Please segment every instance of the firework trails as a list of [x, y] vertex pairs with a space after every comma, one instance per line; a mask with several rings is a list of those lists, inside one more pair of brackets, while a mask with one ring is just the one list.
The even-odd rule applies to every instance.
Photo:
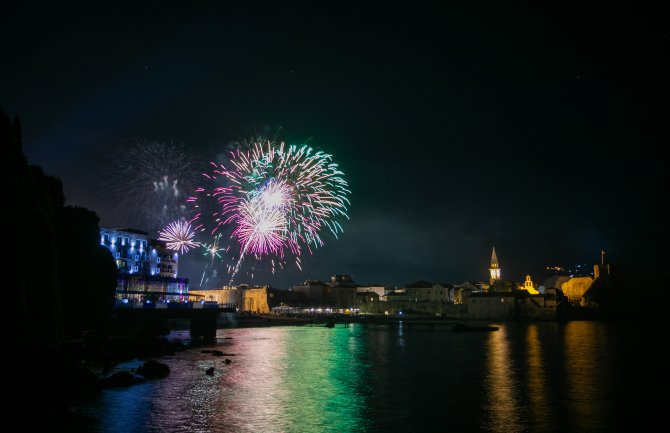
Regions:
[[195, 235], [189, 223], [184, 221], [175, 221], [159, 232], [159, 240], [165, 241], [168, 249], [178, 251], [183, 254], [187, 252], [191, 248], [196, 248], [199, 244], [193, 240]]
[[212, 244], [201, 243], [200, 245], [203, 249], [203, 256], [211, 256], [211, 262], [213, 265], [214, 257], [222, 258], [220, 252], [224, 251], [224, 249], [220, 247], [220, 241], [221, 235], [219, 232], [214, 238]]
[[195, 188], [199, 174], [197, 160], [193, 154], [182, 145], [143, 140], [136, 140], [134, 144], [122, 146], [120, 150], [109, 156], [101, 181], [103, 184], [101, 190], [105, 198], [116, 207], [119, 218], [131, 224], [140, 224], [154, 234], [172, 221], [186, 216], [187, 209], [185, 200]]
[[282, 259], [289, 253], [296, 257], [296, 265], [300, 264], [299, 257], [305, 249], [310, 252], [324, 244], [322, 234], [325, 230], [336, 237], [343, 230], [338, 220], [348, 218], [346, 213], [349, 202], [347, 196], [350, 192], [341, 172], [332, 160], [332, 156], [305, 145], [298, 146], [270, 141], [256, 141], [246, 150], [239, 149], [230, 153], [229, 159], [223, 164], [211, 163], [214, 171], [203, 175], [216, 185], [210, 189], [202, 187], [195, 190], [199, 194], [187, 200], [199, 208], [204, 197], [214, 198], [218, 205], [212, 219], [213, 223], [208, 228], [200, 212], [192, 221], [197, 231], [207, 231], [214, 236], [225, 227], [233, 227], [232, 236], [240, 246], [240, 257], [232, 272], [231, 283], [246, 254], [251, 253], [259, 259], [268, 254]]

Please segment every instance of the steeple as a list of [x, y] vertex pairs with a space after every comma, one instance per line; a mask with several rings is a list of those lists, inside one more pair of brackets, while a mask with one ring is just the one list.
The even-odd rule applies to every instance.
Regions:
[[499, 269], [499, 265], [495, 249], [495, 247], [494, 246], [492, 250], [491, 263], [491, 269]]
[[490, 268], [489, 267], [490, 275], [490, 285], [492, 285], [498, 280], [500, 280], [501, 271], [499, 265], [498, 259], [496, 254], [495, 247], [493, 247]]

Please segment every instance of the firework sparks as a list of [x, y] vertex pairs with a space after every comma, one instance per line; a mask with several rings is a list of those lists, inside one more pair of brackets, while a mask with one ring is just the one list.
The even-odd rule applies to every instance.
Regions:
[[220, 246], [221, 235], [219, 232], [214, 238], [212, 244], [201, 243], [203, 250], [203, 256], [210, 256], [213, 264], [214, 257], [222, 258], [220, 253], [225, 250]]
[[129, 223], [134, 224], [140, 223], [151, 232], [155, 233], [171, 222], [186, 216], [187, 210], [185, 199], [190, 192], [194, 190], [199, 174], [197, 160], [191, 151], [182, 145], [137, 139], [133, 145], [125, 145], [108, 158], [101, 181], [101, 190], [105, 199], [116, 207], [119, 219], [127, 218]]
[[246, 254], [250, 253], [259, 259], [268, 254], [283, 259], [288, 252], [296, 257], [296, 265], [300, 268], [299, 256], [305, 251], [311, 252], [324, 244], [321, 234], [324, 230], [336, 237], [343, 231], [338, 219], [348, 218], [346, 213], [349, 202], [347, 196], [350, 192], [338, 165], [332, 162], [332, 156], [305, 145], [298, 146], [270, 141], [251, 143], [248, 150], [234, 150], [225, 164], [213, 164], [213, 173], [203, 175], [210, 180], [223, 181], [224, 185], [209, 189], [202, 187], [195, 191], [199, 194], [187, 199], [197, 207], [205, 197], [212, 197], [217, 201], [218, 207], [212, 218], [213, 224], [208, 228], [200, 219], [202, 214], [198, 214], [192, 221], [200, 231], [208, 230], [212, 234], [228, 226], [234, 227], [232, 236], [240, 246], [240, 254], [237, 264], [232, 269], [233, 277], [237, 273]]
[[176, 221], [170, 224], [164, 229], [159, 232], [159, 240], [165, 241], [167, 248], [174, 251], [178, 251], [183, 254], [189, 251], [189, 249], [198, 247], [200, 243], [193, 241], [195, 234], [188, 222], [183, 221]]

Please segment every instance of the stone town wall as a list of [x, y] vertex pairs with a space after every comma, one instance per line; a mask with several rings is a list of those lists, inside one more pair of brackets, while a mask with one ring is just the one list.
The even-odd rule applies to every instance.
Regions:
[[568, 299], [569, 302], [574, 303], [579, 303], [586, 292], [592, 285], [594, 280], [589, 276], [584, 277], [574, 277], [563, 283], [560, 288], [564, 294]]

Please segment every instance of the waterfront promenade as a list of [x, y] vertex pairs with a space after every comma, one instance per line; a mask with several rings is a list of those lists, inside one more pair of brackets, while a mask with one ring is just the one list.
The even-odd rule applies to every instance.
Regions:
[[301, 325], [308, 325], [323, 326], [329, 323], [339, 326], [345, 326], [356, 323], [364, 325], [394, 327], [402, 326], [407, 327], [424, 327], [429, 328], [442, 327], [446, 328], [464, 324], [467, 320], [440, 317], [425, 315], [397, 315], [393, 316], [377, 315], [365, 315], [359, 314], [355, 315], [337, 314], [302, 314], [282, 315], [268, 314], [264, 315], [225, 313], [220, 316], [217, 324], [219, 328], [280, 326]]

